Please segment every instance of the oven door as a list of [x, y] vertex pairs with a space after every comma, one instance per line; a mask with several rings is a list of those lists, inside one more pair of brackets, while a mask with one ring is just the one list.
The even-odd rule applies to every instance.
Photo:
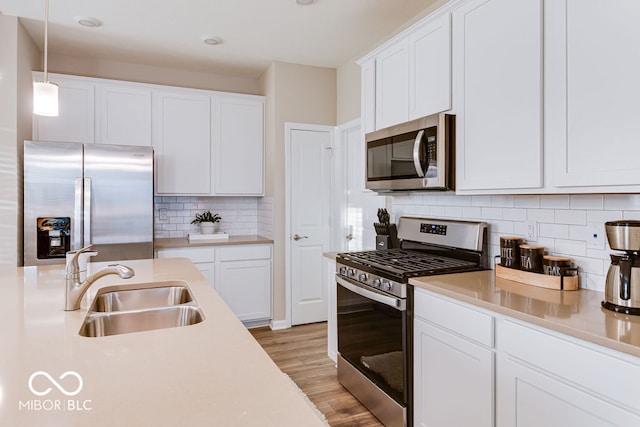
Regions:
[[406, 407], [408, 402], [408, 388], [409, 380], [407, 335], [408, 319], [405, 300], [384, 294], [373, 289], [366, 288], [355, 282], [337, 275], [337, 305], [338, 351], [343, 358], [397, 402]]

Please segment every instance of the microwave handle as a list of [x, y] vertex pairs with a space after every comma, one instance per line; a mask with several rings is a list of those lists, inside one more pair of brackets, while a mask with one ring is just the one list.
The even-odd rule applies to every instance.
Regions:
[[424, 177], [425, 175], [420, 159], [420, 149], [422, 145], [423, 136], [424, 134], [424, 130], [420, 130], [417, 135], [414, 143], [413, 152], [413, 157], [415, 169], [419, 177]]

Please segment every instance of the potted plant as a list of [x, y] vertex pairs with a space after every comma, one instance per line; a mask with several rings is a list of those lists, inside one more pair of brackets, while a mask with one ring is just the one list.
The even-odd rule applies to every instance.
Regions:
[[210, 211], [206, 211], [202, 213], [196, 213], [195, 218], [191, 222], [191, 224], [198, 224], [200, 228], [201, 234], [213, 234], [216, 227], [216, 223], [221, 222], [221, 217], [217, 213], [213, 215]]

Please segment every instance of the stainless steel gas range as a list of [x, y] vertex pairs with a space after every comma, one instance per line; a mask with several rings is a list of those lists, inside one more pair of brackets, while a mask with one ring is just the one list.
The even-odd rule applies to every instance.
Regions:
[[338, 349], [338, 378], [341, 384], [363, 403], [386, 426], [412, 426], [412, 357], [413, 287], [408, 285], [408, 279], [416, 277], [480, 270], [488, 267], [487, 238], [487, 224], [482, 222], [456, 221], [430, 218], [400, 217], [398, 224], [398, 236], [401, 242], [400, 248], [359, 252], [339, 253], [336, 258]]

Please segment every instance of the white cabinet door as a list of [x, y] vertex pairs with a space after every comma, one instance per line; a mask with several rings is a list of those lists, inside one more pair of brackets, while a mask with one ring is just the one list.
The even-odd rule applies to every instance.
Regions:
[[481, 190], [538, 188], [542, 186], [542, 154], [543, 146], [542, 97], [543, 15], [542, 0], [471, 0], [453, 12], [453, 58], [455, 105], [457, 117], [456, 184], [458, 190]]
[[407, 39], [403, 38], [388, 47], [376, 57], [376, 94], [375, 110], [376, 118], [375, 129], [381, 129], [407, 121], [409, 116], [409, 85], [408, 58], [409, 52]]
[[[506, 355], [501, 355], [498, 359], [497, 371], [499, 375], [497, 383], [497, 427], [606, 427], [614, 426], [629, 427], [640, 425], [640, 416], [632, 413], [619, 406], [614, 405], [593, 395], [585, 390], [531, 368]], [[584, 374], [588, 375], [595, 374], [594, 370]], [[553, 351], [552, 347], [541, 351]]]
[[547, 71], [546, 94], [549, 100], [546, 105], [546, 125], [548, 129], [548, 145], [552, 153], [553, 175], [551, 184], [558, 187], [572, 186], [629, 185], [640, 185], [640, 102], [640, 85], [637, 80], [640, 75], [640, 2], [633, 0], [559, 0], [546, 3], [548, 39], [545, 55]]
[[175, 248], [160, 249], [156, 250], [156, 258], [160, 259], [165, 258], [188, 258], [203, 275], [211, 285], [213, 287], [214, 286], [215, 254], [215, 248], [211, 246], [207, 247]]
[[101, 84], [96, 87], [96, 116], [97, 120], [96, 127], [96, 143], [122, 145], [132, 145], [147, 146], [151, 145], [151, 89], [138, 87], [131, 85], [115, 85]]
[[493, 396], [494, 352], [420, 320], [416, 319], [414, 325], [414, 426], [459, 426], [490, 427], [494, 425], [494, 401]]
[[421, 26], [409, 35], [409, 116], [410, 120], [451, 109], [451, 18], [449, 14], [444, 15]]
[[[94, 143], [94, 102], [95, 98], [94, 83], [80, 79], [66, 78], [49, 74], [49, 80], [59, 85], [59, 115], [55, 117], [33, 116], [33, 140], [90, 143]], [[41, 73], [34, 73], [34, 79], [42, 79]]]
[[364, 134], [372, 132], [376, 130], [376, 65], [375, 57], [361, 64], [361, 109], [362, 131]]
[[247, 324], [251, 322], [269, 320], [271, 316], [271, 245], [243, 245], [231, 247], [217, 247], [217, 256], [215, 288], [227, 304], [240, 320]]
[[264, 135], [263, 131], [264, 125], [264, 101], [237, 97], [215, 96], [213, 100], [215, 105], [212, 122], [214, 149], [214, 192], [218, 195], [264, 195]]
[[241, 321], [247, 321], [271, 318], [271, 283], [270, 278], [271, 272], [269, 260], [253, 260], [251, 261], [226, 261], [218, 264], [216, 286], [219, 293], [226, 303]]
[[153, 144], [156, 156], [156, 190], [158, 194], [206, 195], [211, 193], [210, 96], [186, 91], [159, 91], [153, 91], [152, 97], [153, 103]]

